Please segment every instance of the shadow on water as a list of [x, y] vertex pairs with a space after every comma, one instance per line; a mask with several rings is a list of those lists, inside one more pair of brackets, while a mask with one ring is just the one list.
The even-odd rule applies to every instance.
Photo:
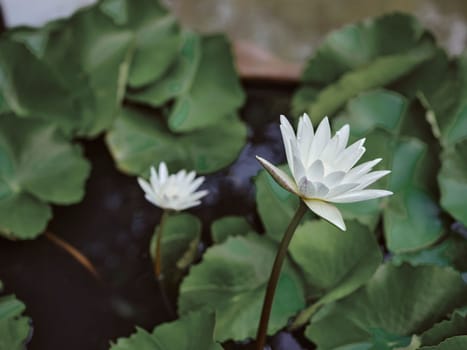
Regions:
[[[86, 157], [92, 162], [92, 171], [86, 186], [86, 193], [82, 202], [77, 205], [54, 207], [54, 218], [47, 229], [72, 244], [93, 262], [102, 278], [101, 283], [66, 253], [43, 236], [31, 241], [14, 242], [0, 238], [0, 278], [6, 286], [5, 293], [15, 293], [27, 306], [25, 314], [32, 318], [33, 326], [33, 337], [28, 346], [29, 350], [81, 349], [100, 350], [108, 349], [110, 340], [133, 333], [135, 325], [150, 330], [156, 325], [171, 320], [162, 301], [159, 287], [154, 278], [148, 249], [153, 230], [158, 222], [161, 213], [159, 209], [146, 202], [134, 178], [117, 171], [103, 139], [82, 142]], [[261, 226], [255, 207], [255, 190], [251, 179], [261, 169], [254, 156], [260, 154], [275, 163], [284, 162], [284, 156], [277, 122], [279, 114], [287, 110], [293, 86], [266, 86], [260, 83], [251, 83], [246, 86], [249, 98], [241, 114], [249, 127], [248, 142], [235, 162], [226, 169], [208, 176], [204, 185], [211, 193], [201, 207], [191, 211], [203, 220], [205, 244], [209, 244], [208, 229], [211, 222], [224, 215], [244, 215], [260, 232]], [[239, 344], [230, 344], [228, 349], [244, 349], [249, 348]], [[276, 343], [285, 336], [280, 336]]]

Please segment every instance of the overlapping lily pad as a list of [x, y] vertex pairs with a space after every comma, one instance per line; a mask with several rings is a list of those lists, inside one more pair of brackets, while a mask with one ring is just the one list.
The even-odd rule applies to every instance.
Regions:
[[305, 279], [309, 284], [312, 293], [321, 297], [320, 304], [328, 303], [341, 298], [353, 292], [370, 278], [382, 261], [382, 255], [374, 236], [367, 227], [351, 221], [347, 221], [347, 231], [343, 232], [334, 226], [324, 221], [311, 221], [303, 224], [296, 231], [290, 245], [290, 254], [304, 272]]
[[[113, 120], [122, 100], [127, 78], [132, 49], [132, 37], [131, 32], [116, 27], [109, 18], [94, 7], [80, 12], [62, 25], [57, 25], [50, 31], [28, 32], [26, 38], [17, 39], [19, 33], [1, 41], [0, 68], [1, 73], [0, 85], [9, 106], [19, 116], [50, 121], [58, 125], [68, 134], [75, 134], [93, 136], [109, 127]], [[41, 47], [31, 50], [31, 37], [35, 39], [40, 38]]]
[[318, 121], [327, 114], [333, 114], [349, 99], [364, 91], [386, 85], [402, 77], [436, 54], [436, 49], [431, 39], [425, 33], [419, 22], [412, 16], [401, 14], [392, 14], [368, 20], [364, 22], [347, 26], [330, 34], [308, 63], [302, 78], [304, 84], [294, 98], [294, 109], [296, 114], [307, 111], [314, 120]]
[[[0, 349], [17, 350], [21, 350], [25, 349], [25, 344], [31, 332], [30, 323], [30, 319], [22, 314], [27, 307], [13, 295], [8, 295], [0, 297]], [[2, 289], [1, 281], [0, 284], [0, 293]]]
[[186, 32], [184, 45], [180, 56], [174, 66], [161, 79], [156, 81], [150, 86], [140, 91], [130, 92], [130, 99], [157, 107], [171, 98], [176, 98], [168, 116], [168, 125], [171, 130], [177, 132], [185, 132], [199, 129], [216, 124], [238, 110], [240, 106], [244, 103], [245, 97], [234, 67], [230, 47], [225, 37], [221, 35], [202, 37]]
[[228, 237], [240, 235], [243, 236], [253, 231], [251, 227], [245, 218], [241, 217], [231, 216], [227, 216], [217, 220], [213, 222], [211, 226], [211, 230], [212, 240], [217, 244], [224, 242]]
[[157, 327], [150, 333], [138, 327], [136, 333], [127, 338], [121, 338], [114, 344], [110, 348], [110, 350], [170, 350], [174, 349], [181, 350], [196, 350], [200, 349], [211, 350], [222, 350], [221, 345], [215, 342], [213, 338], [213, 333], [215, 322], [215, 318], [214, 313], [202, 312], [191, 313], [173, 322], [164, 324]]
[[[275, 243], [267, 238], [254, 235], [231, 237], [226, 241], [207, 250], [200, 264], [192, 267], [190, 273], [183, 281], [180, 289], [179, 310], [181, 314], [201, 309], [211, 309], [216, 311], [215, 339], [223, 341], [228, 339], [241, 340], [254, 337], [260, 316], [266, 286], [277, 247]], [[286, 325], [288, 318], [304, 306], [304, 292], [301, 280], [290, 261], [286, 261], [279, 280], [267, 333], [272, 334]]]
[[306, 331], [306, 335], [323, 350], [332, 349], [348, 344], [364, 342], [371, 338], [370, 329], [378, 328], [395, 335], [410, 336], [414, 334], [419, 334], [430, 328], [433, 323], [441, 320], [457, 307], [467, 304], [467, 286], [462, 279], [460, 274], [449, 268], [426, 266], [413, 267], [408, 265], [397, 267], [387, 264], [380, 267], [373, 277], [360, 289], [347, 297], [324, 309], [314, 317], [311, 324]]
[[[176, 288], [184, 272], [193, 262], [197, 256], [199, 243], [201, 236], [201, 222], [197, 217], [187, 213], [176, 213], [168, 217], [163, 225], [161, 255], [162, 272], [165, 281], [169, 281], [170, 285], [175, 289], [171, 292], [176, 292]], [[150, 246], [150, 254], [154, 260], [156, 242], [158, 235], [158, 225], [152, 238]]]
[[[114, 126], [107, 135], [107, 143], [118, 167], [125, 172], [133, 174], [146, 174], [151, 165], [164, 161], [168, 164], [169, 168], [174, 170], [182, 168], [195, 170], [200, 173], [209, 173], [220, 169], [234, 161], [244, 144], [246, 136], [246, 127], [237, 117], [233, 115], [210, 127], [197, 131], [181, 134], [172, 133], [165, 124], [161, 114], [145, 112], [134, 108], [125, 108], [115, 122]], [[222, 147], [213, 147], [218, 144], [222, 144]]]
[[82, 156], [81, 148], [77, 145], [70, 144], [57, 128], [45, 122], [17, 118], [11, 115], [1, 115], [0, 123], [0, 232], [8, 237], [25, 239], [33, 238], [42, 232], [51, 216], [51, 209], [48, 203], [59, 204], [70, 204], [81, 200], [84, 194], [84, 185], [90, 170], [90, 165]]

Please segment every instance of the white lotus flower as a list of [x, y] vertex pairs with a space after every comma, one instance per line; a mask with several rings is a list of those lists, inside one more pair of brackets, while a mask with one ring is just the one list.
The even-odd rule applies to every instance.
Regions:
[[186, 170], [181, 170], [175, 174], [169, 175], [166, 163], [162, 162], [159, 165], [159, 174], [153, 166], [150, 170], [151, 173], [149, 182], [141, 178], [137, 179], [140, 186], [145, 193], [145, 197], [148, 201], [161, 208], [179, 211], [199, 205], [201, 203], [200, 199], [208, 194], [207, 190], [196, 191], [204, 181], [204, 177], [199, 177], [195, 179], [196, 175], [194, 171], [187, 173]]
[[381, 158], [366, 162], [358, 166], [354, 167], [365, 151], [363, 145], [366, 139], [361, 139], [346, 148], [349, 137], [349, 125], [344, 125], [331, 139], [331, 132], [328, 117], [323, 118], [315, 133], [308, 115], [304, 114], [299, 121], [296, 136], [292, 127], [286, 117], [282, 115], [280, 127], [283, 139], [288, 165], [293, 176], [293, 180], [289, 175], [266, 160], [257, 156], [257, 158], [274, 179], [287, 190], [299, 196], [314, 213], [332, 223], [342, 230], [346, 230], [345, 224], [338, 208], [330, 203], [346, 203], [362, 201], [392, 195], [390, 191], [365, 188], [391, 172], [386, 170], [371, 171], [374, 166], [380, 162]]

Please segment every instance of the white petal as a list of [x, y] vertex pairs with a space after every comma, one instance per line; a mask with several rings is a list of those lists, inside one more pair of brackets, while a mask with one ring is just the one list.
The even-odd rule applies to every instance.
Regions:
[[201, 184], [205, 181], [205, 177], [201, 176], [202, 177], [199, 177], [190, 184], [188, 188], [188, 192], [192, 192], [194, 191], [201, 186]]
[[338, 137], [338, 153], [342, 152], [345, 148], [349, 140], [350, 128], [348, 124], [345, 124], [341, 129], [336, 132], [336, 136]]
[[336, 187], [332, 188], [326, 196], [325, 199], [328, 201], [333, 202], [333, 198], [355, 189], [360, 184], [356, 183], [346, 183], [338, 185]]
[[309, 198], [313, 198], [315, 193], [315, 187], [314, 187], [312, 182], [307, 179], [306, 177], [303, 177], [299, 180], [298, 185], [298, 191], [300, 192], [300, 196], [302, 197]]
[[150, 170], [150, 183], [153, 189], [157, 189], [160, 187], [160, 183], [158, 175], [156, 169], [153, 167], [151, 167]]
[[[302, 161], [307, 161], [311, 146], [314, 135], [314, 132], [312, 124], [307, 114], [305, 113], [300, 117], [298, 125], [297, 136], [297, 140], [298, 148]], [[305, 168], [308, 164], [304, 164]]]
[[316, 214], [321, 217], [338, 227], [340, 229], [344, 231], [346, 230], [346, 227], [344, 221], [340, 212], [335, 206], [329, 203], [320, 200], [304, 199], [305, 204]]
[[350, 182], [352, 182], [359, 177], [367, 173], [376, 165], [383, 159], [381, 158], [377, 158], [377, 159], [363, 163], [352, 169], [348, 172], [346, 176], [345, 181]]
[[297, 154], [295, 153], [294, 152], [293, 161], [293, 169], [291, 168], [292, 173], [295, 180], [297, 183], [297, 179], [299, 179], [306, 175], [305, 169], [302, 163], [301, 159], [299, 159]]
[[291, 141], [287, 135], [287, 132], [283, 131], [281, 125], [281, 131], [284, 147], [285, 152], [286, 156], [287, 162], [292, 172], [293, 170], [294, 164], [294, 160]]
[[277, 167], [276, 167], [262, 157], [256, 156], [257, 159], [261, 164], [276, 181], [284, 188], [288, 191], [294, 193], [298, 195], [298, 191], [296, 183], [291, 179], [289, 175]]
[[316, 160], [312, 164], [307, 171], [307, 176], [310, 180], [315, 181], [320, 181], [323, 179], [324, 175], [324, 166], [322, 161], [320, 160]]
[[320, 182], [313, 182], [313, 184], [315, 188], [315, 193], [314, 197], [317, 198], [321, 198], [325, 197], [328, 193], [329, 192], [329, 188], [327, 186]]
[[341, 182], [344, 178], [346, 174], [344, 171], [336, 171], [326, 175], [326, 177], [324, 179], [324, 184], [328, 187], [332, 188], [340, 184]]
[[167, 179], [168, 177], [168, 169], [166, 164], [164, 163], [166, 162], [161, 162], [159, 166], [159, 180], [162, 185]]
[[190, 201], [197, 201], [202, 198], [208, 194], [208, 190], [203, 190], [195, 192], [193, 194], [187, 197], [187, 200]]
[[196, 176], [196, 172], [194, 171], [192, 171], [188, 173], [186, 177], [186, 181], [188, 182], [192, 182]]
[[391, 195], [394, 193], [384, 190], [370, 189], [358, 191], [353, 192], [345, 193], [339, 196], [332, 198], [332, 202], [339, 203], [347, 203], [356, 202], [373, 199]]
[[292, 126], [288, 120], [284, 115], [280, 115], [280, 123], [281, 121], [280, 128], [281, 132], [286, 153], [286, 155], [289, 165], [292, 165], [291, 161], [293, 161], [292, 156], [293, 158], [293, 149], [297, 149], [297, 145], [296, 138], [294, 130]]
[[356, 190], [360, 190], [365, 188], [372, 184], [384, 176], [390, 173], [392, 171], [386, 170], [382, 170], [380, 171], [375, 171], [364, 175], [358, 179], [357, 179], [360, 184], [356, 189]]
[[344, 171], [348, 171], [355, 165], [365, 152], [365, 148], [363, 146], [365, 140], [364, 138], [357, 141], [342, 152], [336, 161], [336, 165], [339, 169]]
[[306, 164], [310, 164], [319, 157], [321, 153], [328, 143], [329, 142], [331, 133], [330, 128], [329, 121], [326, 116], [321, 122], [318, 127], [312, 142], [311, 150], [309, 154], [309, 157]]
[[139, 185], [146, 194], [150, 194], [153, 193], [153, 189], [149, 183], [145, 180], [142, 178], [138, 177], [137, 180], [137, 181]]

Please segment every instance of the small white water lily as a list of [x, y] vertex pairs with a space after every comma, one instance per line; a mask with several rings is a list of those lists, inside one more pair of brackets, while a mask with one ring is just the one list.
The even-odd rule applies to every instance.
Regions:
[[196, 191], [204, 181], [204, 177], [200, 177], [196, 178], [196, 174], [193, 170], [187, 174], [186, 170], [181, 170], [175, 174], [169, 175], [165, 162], [159, 163], [159, 172], [152, 166], [150, 170], [150, 177], [149, 182], [141, 178], [137, 179], [140, 186], [145, 193], [145, 197], [148, 201], [161, 208], [179, 211], [199, 205], [201, 203], [200, 199], [208, 194], [207, 190]]
[[274, 179], [287, 190], [299, 196], [314, 213], [332, 223], [342, 230], [347, 230], [339, 209], [331, 203], [346, 203], [362, 201], [392, 195], [391, 191], [365, 188], [391, 172], [386, 170], [371, 171], [374, 166], [380, 162], [381, 158], [366, 162], [358, 166], [354, 167], [366, 150], [363, 146], [365, 139], [361, 139], [346, 148], [349, 137], [349, 125], [344, 125], [332, 138], [328, 117], [324, 118], [315, 132], [308, 115], [304, 114], [299, 121], [296, 135], [291, 125], [285, 116], [280, 117], [281, 124], [280, 126], [288, 164], [293, 178], [266, 160], [258, 156], [257, 158]]

